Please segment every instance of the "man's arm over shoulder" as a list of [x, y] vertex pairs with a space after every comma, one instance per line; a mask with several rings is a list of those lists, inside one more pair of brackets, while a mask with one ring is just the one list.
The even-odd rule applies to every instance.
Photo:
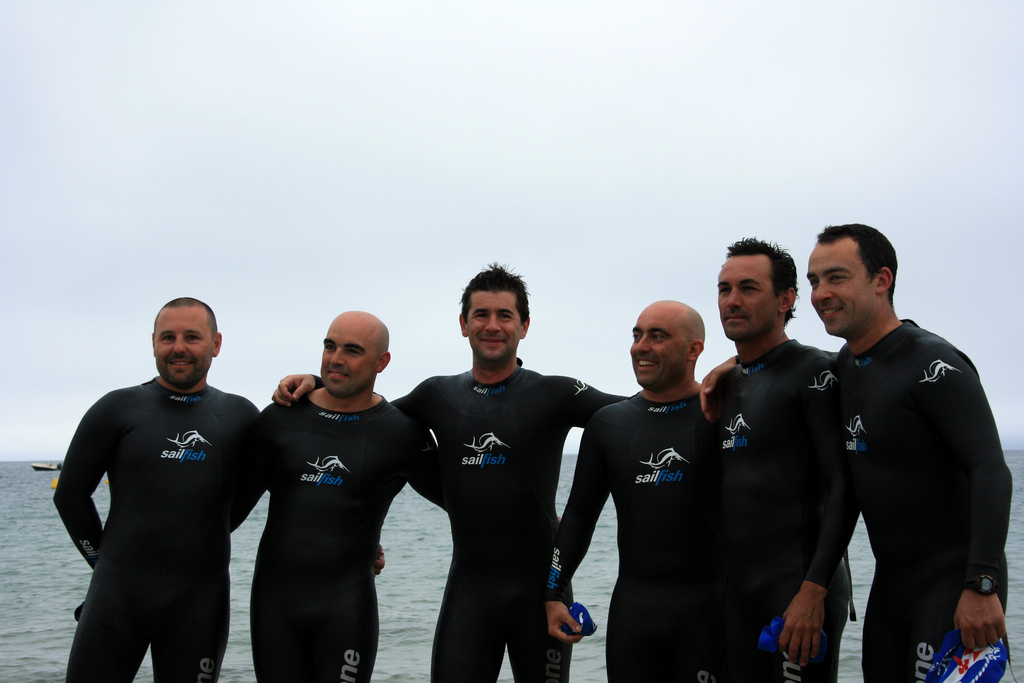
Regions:
[[[240, 460], [230, 514], [230, 528], [232, 532], [244, 521], [266, 491], [269, 485], [270, 470], [274, 453], [274, 423], [261, 413], [249, 428], [243, 440], [242, 452], [246, 456]], [[272, 403], [263, 413], [275, 408]]]
[[807, 386], [800, 389], [804, 419], [812, 438], [817, 461], [826, 490], [815, 551], [805, 579], [827, 588], [847, 548], [855, 528], [859, 513], [849, 465], [844, 448], [840, 410], [840, 392], [833, 359], [823, 353], [819, 362], [810, 366]]
[[422, 496], [442, 509], [446, 509], [445, 506], [438, 462], [438, 452], [436, 442], [432, 434], [428, 430], [423, 430], [419, 440], [419, 445], [411, 458], [405, 474], [407, 480], [412, 487]]
[[610, 394], [598, 390], [579, 379], [568, 377], [548, 377], [547, 379], [556, 384], [560, 403], [567, 410], [573, 425], [577, 427], [584, 427], [598, 410], [608, 405], [620, 402], [628, 397]]

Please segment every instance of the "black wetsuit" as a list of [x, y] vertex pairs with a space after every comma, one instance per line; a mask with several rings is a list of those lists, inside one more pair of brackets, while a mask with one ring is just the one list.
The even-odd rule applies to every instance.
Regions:
[[453, 557], [435, 636], [431, 678], [436, 683], [494, 682], [498, 677], [506, 645], [516, 682], [567, 681], [570, 647], [548, 636], [542, 594], [557, 524], [554, 502], [564, 440], [571, 426], [582, 427], [597, 409], [622, 398], [602, 393], [573, 378], [542, 375], [519, 367], [507, 380], [495, 385], [478, 385], [470, 373], [428, 379], [394, 405], [433, 430], [438, 442], [441, 479], [453, 536]]
[[378, 611], [373, 571], [382, 523], [393, 499], [408, 480], [436, 500], [441, 496], [436, 486], [424, 489], [424, 483], [436, 484], [436, 462], [432, 436], [423, 428], [385, 401], [365, 411], [350, 413], [331, 412], [304, 399], [291, 410], [271, 403], [261, 414], [252, 431], [250, 450], [232, 524], [240, 522], [266, 489], [270, 491], [268, 516], [257, 557], [251, 598], [251, 629], [256, 678], [261, 681], [370, 681], [378, 646]]
[[[856, 505], [844, 456], [838, 417], [839, 394], [831, 355], [789, 339], [752, 362], [735, 367], [728, 377], [719, 433], [722, 458], [724, 527], [729, 561], [729, 574], [726, 591], [726, 628], [730, 681], [836, 681], [840, 640], [849, 612], [850, 586], [842, 558], [856, 523]], [[824, 628], [828, 641], [825, 661], [803, 667], [787, 661], [780, 652], [770, 654], [757, 650], [759, 632], [775, 617], [781, 617], [805, 579], [828, 588]]]
[[638, 394], [627, 401], [603, 408], [590, 420], [583, 435], [571, 493], [557, 533], [545, 600], [562, 600], [568, 584], [587, 551], [602, 508], [610, 492], [616, 508], [619, 570], [608, 614], [606, 659], [609, 683], [632, 683], [636, 681], [721, 681], [723, 668], [722, 599], [725, 577], [725, 553], [720, 534], [720, 468], [715, 427], [704, 419], [698, 396], [667, 404], [649, 402]]
[[1011, 478], [1002, 453], [996, 426], [976, 370], [968, 358], [943, 339], [907, 321], [858, 358], [844, 346], [837, 360], [842, 396], [841, 416], [854, 483], [877, 564], [865, 617], [862, 658], [865, 682], [923, 679], [946, 633], [954, 628], [953, 619], [965, 579], [984, 574], [997, 578], [999, 595], [1005, 610], [1007, 581], [1004, 547], [1009, 517]]
[[[258, 411], [248, 400], [208, 386], [195, 394], [179, 394], [163, 388], [155, 381], [109, 393], [94, 405], [83, 418], [69, 448], [54, 499], [62, 519], [79, 551], [95, 568], [70, 655], [67, 681], [132, 681], [149, 645], [157, 680], [216, 681], [227, 640], [230, 547], [229, 510], [242, 457], [244, 438]], [[110, 510], [103, 526], [91, 497], [106, 471], [110, 485]]]

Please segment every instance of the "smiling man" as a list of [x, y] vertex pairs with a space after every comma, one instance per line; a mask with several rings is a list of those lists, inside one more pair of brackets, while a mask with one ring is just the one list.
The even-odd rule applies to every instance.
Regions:
[[923, 679], [947, 632], [958, 627], [966, 648], [981, 648], [1006, 635], [1005, 618], [1007, 572], [1004, 551], [1012, 487], [995, 424], [977, 372], [969, 358], [945, 340], [896, 315], [892, 304], [898, 259], [888, 238], [867, 225], [830, 226], [820, 233], [807, 267], [813, 304], [828, 333], [847, 340], [837, 359], [846, 452], [876, 562], [863, 633], [862, 662], [865, 682]]
[[[726, 378], [719, 432], [723, 479], [724, 526], [729, 565], [726, 592], [726, 630], [730, 681], [833, 681], [837, 680], [840, 638], [848, 615], [850, 584], [842, 558], [856, 523], [856, 509], [841, 443], [838, 419], [838, 394], [830, 355], [787, 338], [785, 328], [794, 315], [797, 273], [793, 258], [777, 245], [746, 238], [730, 245], [718, 281], [718, 305], [725, 335], [736, 344], [738, 363]], [[786, 619], [776, 654], [756, 650], [760, 630], [777, 616]], [[809, 662], [819, 653], [822, 629], [828, 638], [823, 662]]]
[[240, 523], [265, 491], [270, 490], [269, 510], [256, 561], [251, 604], [251, 632], [256, 678], [260, 681], [370, 681], [378, 648], [378, 613], [373, 566], [383, 523], [390, 504], [407, 481], [430, 500], [440, 503], [433, 440], [425, 429], [374, 392], [376, 376], [390, 363], [388, 328], [377, 318], [366, 312], [346, 312], [334, 319], [324, 340], [321, 371], [325, 386], [310, 393], [291, 409], [272, 404], [263, 411], [251, 433], [249, 457], [237, 495], [232, 525]]
[[[600, 409], [587, 424], [581, 443], [572, 489], [557, 533], [546, 592], [549, 635], [570, 644], [583, 638], [563, 602], [568, 584], [587, 551], [601, 511], [610, 494], [614, 502], [618, 527], [619, 571], [609, 607], [606, 655], [609, 683], [641, 681], [711, 681], [723, 679], [722, 595], [725, 579], [725, 554], [720, 535], [720, 471], [714, 427], [701, 413], [698, 382], [694, 378], [695, 363], [704, 348], [704, 324], [691, 307], [675, 301], [660, 301], [645, 308], [635, 324], [631, 349], [632, 367], [642, 391], [628, 400]], [[561, 629], [566, 624], [578, 634], [568, 636]]]
[[[157, 680], [216, 681], [227, 640], [228, 614], [229, 507], [242, 458], [244, 438], [258, 411], [248, 400], [207, 386], [206, 376], [213, 358], [219, 354], [222, 339], [212, 309], [194, 298], [172, 300], [161, 309], [154, 324], [153, 350], [159, 375], [154, 381], [108, 393], [85, 414], [68, 450], [54, 502], [78, 550], [94, 569], [68, 663], [67, 681], [132, 681], [149, 646]], [[110, 483], [110, 511], [103, 525], [91, 497], [106, 472]]]
[[[598, 409], [622, 398], [605, 394], [574, 378], [542, 375], [522, 368], [516, 352], [530, 325], [528, 294], [524, 279], [495, 263], [475, 276], [463, 291], [460, 327], [472, 350], [472, 370], [458, 375], [430, 378], [393, 404], [432, 430], [437, 438], [441, 481], [452, 532], [453, 557], [434, 640], [431, 679], [435, 683], [493, 683], [499, 676], [506, 647], [516, 683], [568, 681], [570, 645], [547, 636], [543, 586], [537, 579], [545, 574], [557, 525], [555, 498], [565, 437], [572, 427], [582, 427]], [[286, 405], [313, 386], [309, 376], [290, 376], [281, 381], [273, 400]]]

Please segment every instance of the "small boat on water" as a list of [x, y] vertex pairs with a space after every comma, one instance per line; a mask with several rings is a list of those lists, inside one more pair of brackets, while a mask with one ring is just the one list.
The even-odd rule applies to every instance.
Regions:
[[62, 469], [62, 463], [58, 462], [58, 463], [49, 462], [47, 463], [31, 463], [32, 468], [37, 471], [56, 471]]

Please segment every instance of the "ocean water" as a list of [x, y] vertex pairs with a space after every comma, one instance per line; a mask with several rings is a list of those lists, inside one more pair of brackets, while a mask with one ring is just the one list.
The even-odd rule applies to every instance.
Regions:
[[[73, 547], [52, 504], [52, 473], [33, 471], [28, 463], [4, 462], [0, 464], [0, 680], [21, 683], [62, 681], [75, 627], [72, 610], [84, 599], [91, 570]], [[377, 581], [381, 628], [380, 647], [373, 680], [384, 682], [428, 681], [431, 643], [450, 558], [450, 537], [446, 515], [406, 487], [395, 500], [382, 533], [388, 565]], [[266, 515], [266, 496], [243, 526], [233, 535], [231, 630], [221, 680], [227, 683], [254, 681], [249, 641], [248, 594], [258, 542]], [[605, 619], [617, 568], [614, 509], [610, 501], [602, 516], [591, 547], [573, 582], [577, 598], [587, 605], [600, 625]], [[1024, 622], [1024, 451], [1008, 451], [1005, 455], [1014, 477], [1014, 502], [1006, 549], [1010, 571], [1010, 592], [1007, 617], [1010, 642], [1022, 643]], [[603, 629], [574, 648], [571, 679], [580, 683], [605, 682]], [[857, 613], [863, 615], [874, 565], [862, 524], [849, 547]], [[841, 680], [845, 683], [860, 681], [860, 622], [848, 623], [842, 643]], [[557, 509], [564, 508], [575, 464], [575, 456], [564, 457]], [[109, 504], [108, 490], [102, 484], [94, 499], [103, 516]], [[147, 657], [136, 681], [152, 682], [152, 671]], [[511, 671], [506, 661], [499, 681], [512, 683]]]

